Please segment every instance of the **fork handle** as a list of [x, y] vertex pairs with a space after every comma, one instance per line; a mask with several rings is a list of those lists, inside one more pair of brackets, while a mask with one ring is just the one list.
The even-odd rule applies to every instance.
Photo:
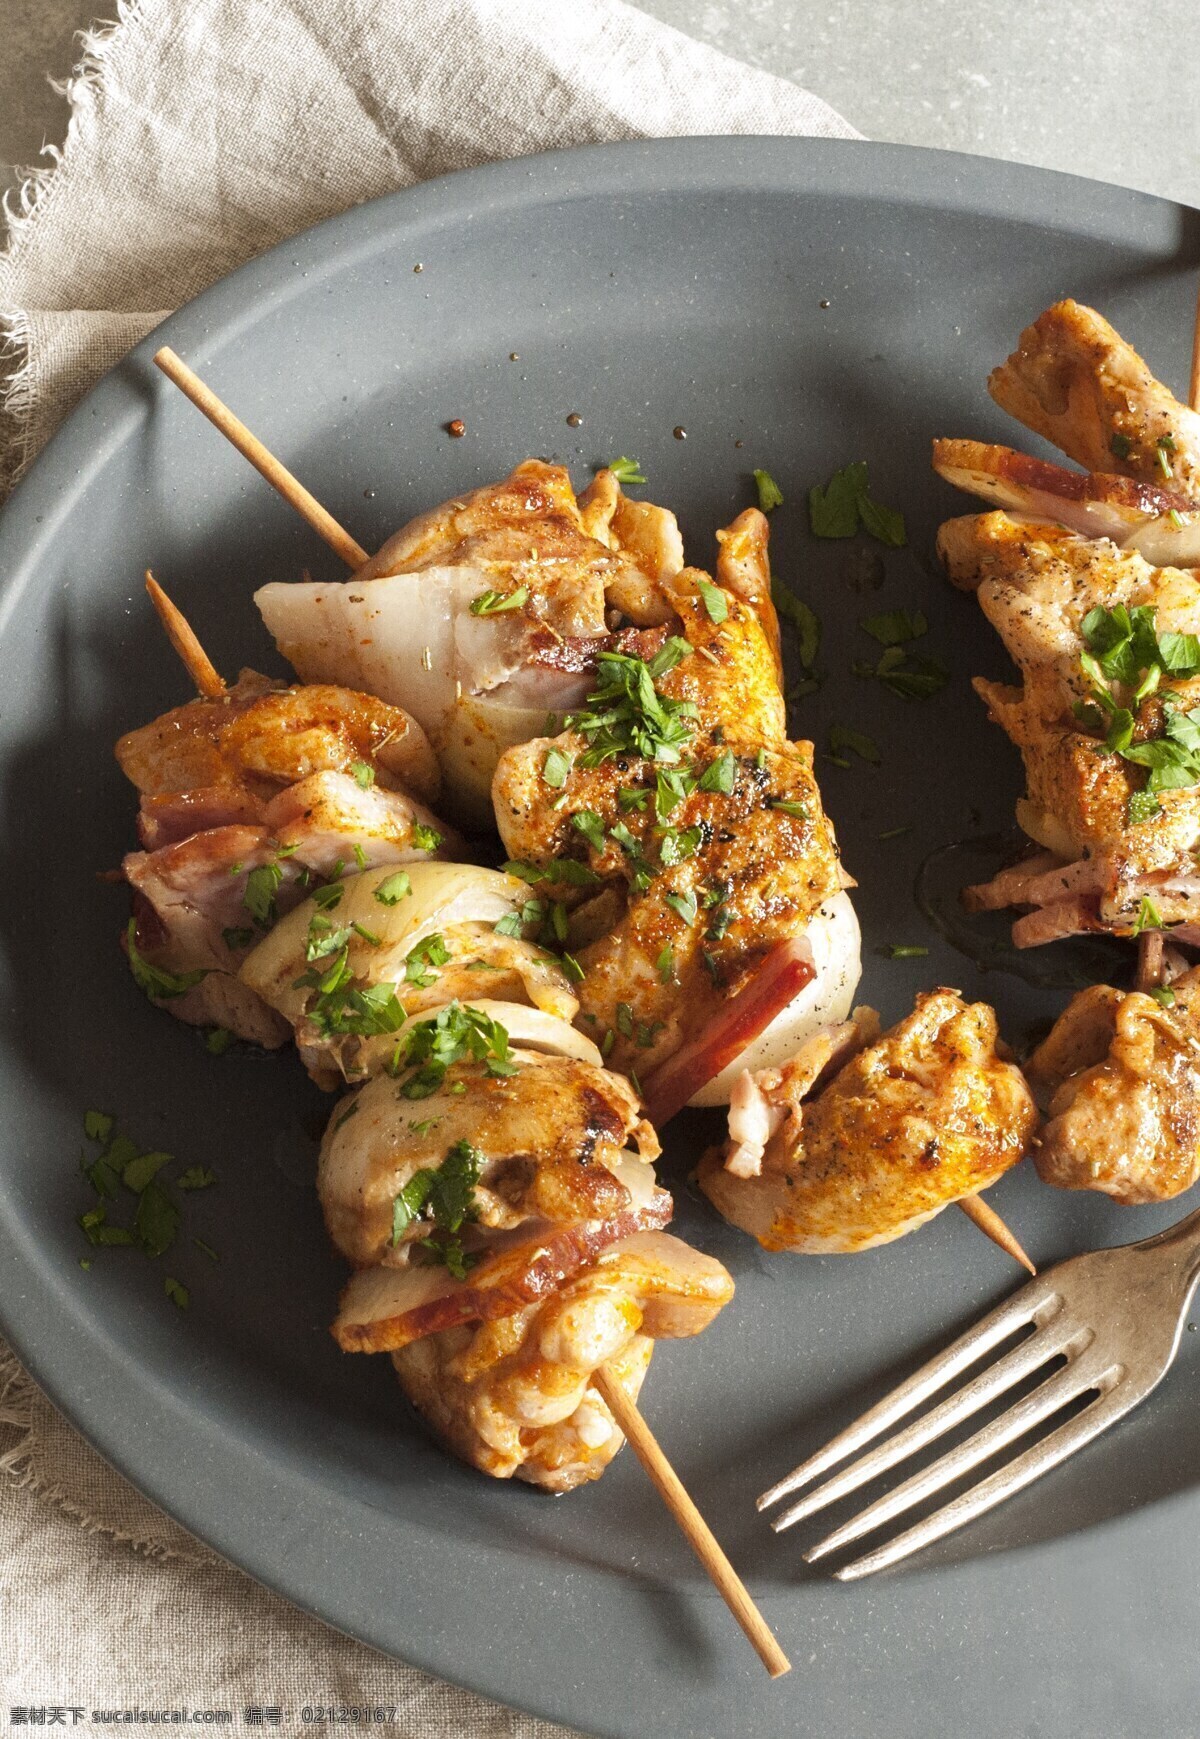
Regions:
[[1186, 1291], [1189, 1296], [1200, 1276], [1200, 1209], [1196, 1209], [1172, 1226], [1139, 1242], [1135, 1247], [1144, 1250], [1172, 1251], [1178, 1258]]

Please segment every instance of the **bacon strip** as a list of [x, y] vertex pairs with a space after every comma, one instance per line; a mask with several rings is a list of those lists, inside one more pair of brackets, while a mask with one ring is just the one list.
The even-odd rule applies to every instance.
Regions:
[[749, 983], [727, 1002], [705, 1030], [661, 1065], [643, 1086], [648, 1119], [658, 1130], [691, 1100], [695, 1093], [729, 1066], [815, 977], [809, 942], [803, 935], [779, 944], [769, 953]]
[[396, 1350], [424, 1337], [468, 1323], [494, 1320], [514, 1313], [548, 1296], [606, 1249], [637, 1231], [662, 1229], [671, 1219], [674, 1204], [668, 1192], [659, 1189], [646, 1207], [628, 1210], [607, 1220], [548, 1228], [539, 1238], [528, 1237], [485, 1256], [464, 1280], [457, 1280], [444, 1268], [410, 1265], [404, 1268], [362, 1268], [345, 1287], [331, 1332], [343, 1351], [372, 1353]]

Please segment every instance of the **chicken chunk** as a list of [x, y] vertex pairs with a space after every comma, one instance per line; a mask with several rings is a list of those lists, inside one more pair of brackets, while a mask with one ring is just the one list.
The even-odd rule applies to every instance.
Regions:
[[380, 785], [431, 800], [438, 796], [438, 766], [422, 729], [409, 714], [372, 696], [324, 683], [289, 688], [244, 669], [236, 685], [222, 698], [193, 700], [122, 736], [114, 751], [123, 771], [144, 797], [173, 796], [199, 790], [220, 790], [228, 799], [265, 802], [286, 787], [321, 772], [351, 773], [358, 764], [368, 763]]
[[1106, 985], [1095, 985], [1077, 994], [1025, 1066], [1027, 1076], [1050, 1118], [1034, 1151], [1034, 1163], [1043, 1181], [1061, 1188], [1098, 1190], [1125, 1204], [1168, 1200], [1200, 1179], [1200, 968], [1175, 980], [1161, 1001], [1138, 991], [1125, 993]]
[[605, 1219], [648, 1202], [656, 1189], [652, 1164], [660, 1149], [653, 1130], [640, 1118], [637, 1099], [626, 1080], [588, 1061], [513, 1050], [514, 1073], [496, 1077], [474, 1062], [455, 1063], [435, 1091], [417, 1100], [402, 1097], [390, 1075], [380, 1075], [338, 1106], [321, 1147], [317, 1187], [328, 1231], [335, 1245], [355, 1266], [400, 1265], [408, 1260], [414, 1243], [432, 1230], [418, 1211], [398, 1230], [394, 1203], [419, 1172], [436, 1171], [462, 1142], [470, 1146], [473, 1181], [463, 1197], [470, 1202], [470, 1224], [482, 1230], [507, 1231], [533, 1220], [561, 1222]]
[[[942, 988], [919, 996], [913, 1012], [881, 1037], [863, 1044], [869, 1025], [816, 1040], [790, 1064], [744, 1082], [731, 1107], [731, 1137], [724, 1150], [706, 1153], [698, 1172], [700, 1187], [726, 1219], [752, 1234], [767, 1249], [814, 1253], [858, 1251], [893, 1240], [918, 1227], [954, 1201], [987, 1188], [1022, 1157], [1038, 1125], [1037, 1111], [1020, 1071], [1000, 1054], [994, 1011], [984, 1003], [965, 1005], [956, 991]], [[838, 1060], [853, 1043], [862, 1047], [838, 1067]]]
[[1151, 484], [1167, 483], [1194, 501], [1200, 501], [1200, 415], [1180, 403], [1153, 375], [1140, 357], [1096, 310], [1066, 299], [1047, 310], [1021, 334], [1017, 350], [990, 375], [987, 388], [998, 405], [1092, 472], [1118, 472]]
[[563, 1493], [600, 1476], [625, 1440], [591, 1379], [602, 1364], [632, 1400], [636, 1400], [657, 1339], [687, 1337], [701, 1332], [733, 1295], [733, 1281], [722, 1265], [663, 1232], [639, 1233], [615, 1246], [545, 1302], [479, 1327], [462, 1326], [412, 1343], [391, 1355], [399, 1380], [410, 1400], [463, 1460], [496, 1478], [516, 1477], [552, 1493]]
[[1137, 551], [1151, 564], [1188, 567], [1200, 564], [1200, 503], [1177, 491], [1108, 472], [1101, 474], [1076, 472], [1005, 447], [964, 440], [937, 440], [933, 444], [933, 469], [947, 481], [1012, 513], [1039, 522], [1055, 522], [1087, 539], [1107, 539], [1122, 549]]
[[547, 712], [566, 712], [586, 697], [597, 654], [620, 626], [653, 627], [670, 623], [674, 609], [663, 583], [683, 566], [682, 544], [673, 514], [652, 504], [626, 500], [612, 474], [604, 471], [577, 502], [566, 469], [529, 459], [506, 478], [437, 507], [398, 531], [351, 580], [335, 584], [270, 584], [255, 599], [284, 656], [306, 680], [351, 682], [410, 707], [433, 742], [447, 780], [448, 800], [473, 827], [490, 824], [489, 785], [500, 752], [542, 730]]
[[[1136, 551], [1118, 551], [1110, 542], [1086, 540], [1055, 526], [1019, 521], [999, 512], [950, 521], [940, 529], [939, 550], [955, 584], [974, 591], [1022, 673], [1022, 687], [976, 678], [975, 689], [1023, 756], [1028, 789], [1016, 815], [1026, 833], [1048, 853], [972, 892], [973, 904], [994, 907], [1019, 902], [1035, 908], [1014, 926], [1014, 941], [1027, 946], [1088, 929], [1132, 934], [1149, 897], [1162, 922], [1194, 924], [1200, 920], [1200, 882], [1193, 853], [1200, 847], [1200, 784], [1159, 791], [1157, 804], [1142, 818], [1129, 805], [1146, 784], [1145, 768], [1102, 748], [1090, 676], [1083, 664], [1085, 620], [1093, 609], [1151, 607], [1156, 633], [1200, 633], [1200, 581], [1191, 571], [1152, 567]], [[1138, 703], [1132, 729], [1135, 743], [1163, 736], [1162, 695], [1153, 692]], [[1200, 703], [1200, 683], [1194, 675], [1170, 678], [1171, 703], [1186, 712]]]
[[[600, 754], [582, 727], [512, 749], [500, 760], [493, 786], [497, 823], [506, 849], [544, 895], [576, 903], [587, 892], [579, 949], [581, 1020], [610, 1046], [613, 1067], [636, 1071], [643, 1082], [712, 1023], [780, 946], [794, 941], [847, 884], [814, 778], [812, 744], [787, 742], [771, 644], [753, 608], [732, 592], [722, 592], [723, 611], [709, 612], [695, 570], [685, 570], [672, 584], [684, 638], [673, 643], [680, 660], [651, 680], [656, 665], [626, 666], [631, 710], [675, 743], [656, 755], [622, 748]], [[858, 977], [856, 925], [835, 928], [854, 961], [830, 961], [830, 981], [847, 1009]], [[546, 784], [547, 763], [562, 767], [562, 783]]]

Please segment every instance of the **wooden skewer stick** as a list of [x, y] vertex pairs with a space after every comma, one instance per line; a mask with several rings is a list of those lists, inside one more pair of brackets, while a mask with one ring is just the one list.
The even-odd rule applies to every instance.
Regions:
[[226, 685], [208, 657], [187, 620], [165, 593], [148, 569], [145, 576], [146, 590], [172, 645], [192, 679], [200, 695], [206, 698], [220, 698], [227, 693]]
[[681, 1530], [773, 1679], [790, 1671], [792, 1666], [726, 1555], [681, 1482], [641, 1414], [612, 1373], [602, 1365], [592, 1380], [641, 1464], [674, 1517]]
[[1006, 1223], [979, 1195], [969, 1195], [958, 1200], [957, 1205], [977, 1228], [1033, 1275], [1037, 1273], [1036, 1267]]
[[369, 559], [367, 553], [299, 481], [169, 347], [163, 347], [154, 356], [154, 362], [260, 473], [304, 518], [351, 568], [361, 567]]
[[[626, 1395], [618, 1380], [602, 1366], [592, 1379], [636, 1455], [772, 1677], [777, 1677], [790, 1670], [790, 1664], [742, 1583], [633, 1402]], [[189, 624], [148, 570], [145, 586], [170, 641], [202, 696], [215, 699], [227, 693], [226, 687]]]

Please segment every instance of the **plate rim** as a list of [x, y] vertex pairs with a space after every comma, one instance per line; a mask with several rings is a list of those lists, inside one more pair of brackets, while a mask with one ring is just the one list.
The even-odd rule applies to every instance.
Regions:
[[[0, 512], [0, 636], [60, 518], [169, 389], [149, 360], [161, 344], [170, 343], [197, 362], [235, 336], [242, 319], [260, 318], [265, 294], [285, 300], [323, 270], [334, 272], [425, 227], [469, 222], [476, 209], [523, 208], [544, 199], [633, 198], [644, 192], [752, 191], [763, 186], [763, 171], [786, 172], [795, 191], [984, 212], [1073, 235], [1114, 235], [1146, 248], [1172, 240], [1180, 263], [1200, 253], [1200, 211], [1179, 201], [1067, 173], [934, 148], [840, 139], [740, 135], [623, 141], [551, 151], [454, 172], [352, 206], [272, 246], [201, 292], [150, 332], [85, 395], [27, 467]], [[403, 1656], [383, 1632], [351, 1614], [344, 1598], [325, 1605], [319, 1589], [271, 1555], [261, 1535], [244, 1548], [187, 1484], [170, 1489], [164, 1463], [122, 1441], [122, 1425], [138, 1395], [152, 1395], [136, 1368], [114, 1357], [99, 1333], [90, 1354], [107, 1357], [106, 1379], [84, 1400], [76, 1379], [83, 1362], [54, 1343], [57, 1331], [76, 1326], [65, 1313], [51, 1329], [58, 1294], [37, 1274], [37, 1250], [27, 1250], [0, 1208], [0, 1330], [29, 1374], [94, 1448], [157, 1506], [238, 1567], [303, 1610], [371, 1647], [487, 1696], [568, 1725], [581, 1719], [565, 1682], [533, 1699], [500, 1653], [487, 1656], [489, 1669], [467, 1669], [452, 1655], [455, 1639], [428, 1634], [405, 1640]], [[557, 1580], [567, 1606], [584, 1597], [594, 1624], [608, 1607], [627, 1616], [636, 1604], [628, 1575], [564, 1563]], [[468, 1598], [458, 1629], [466, 1633], [476, 1619], [496, 1620], [495, 1607], [471, 1594], [472, 1567], [487, 1559], [509, 1567], [511, 1549], [447, 1540], [442, 1551], [466, 1572], [455, 1587]], [[1085, 1528], [1088, 1537], [1136, 1528], [1139, 1516], [1200, 1502], [1200, 1487], [1186, 1488]], [[257, 1459], [251, 1444], [192, 1416], [185, 1428], [206, 1433], [209, 1459]], [[716, 1606], [712, 1589], [664, 1587], [641, 1591], [658, 1604]], [[509, 1607], [510, 1624], [519, 1605], [545, 1627], [545, 1594], [523, 1590]], [[1009, 1549], [1028, 1558], [1064, 1548], [1062, 1537]], [[267, 1497], [274, 1485], [269, 1471], [248, 1467], [241, 1476]], [[764, 1596], [768, 1617], [786, 1611], [789, 1590]], [[449, 1577], [440, 1569], [434, 1580], [441, 1591]]]

